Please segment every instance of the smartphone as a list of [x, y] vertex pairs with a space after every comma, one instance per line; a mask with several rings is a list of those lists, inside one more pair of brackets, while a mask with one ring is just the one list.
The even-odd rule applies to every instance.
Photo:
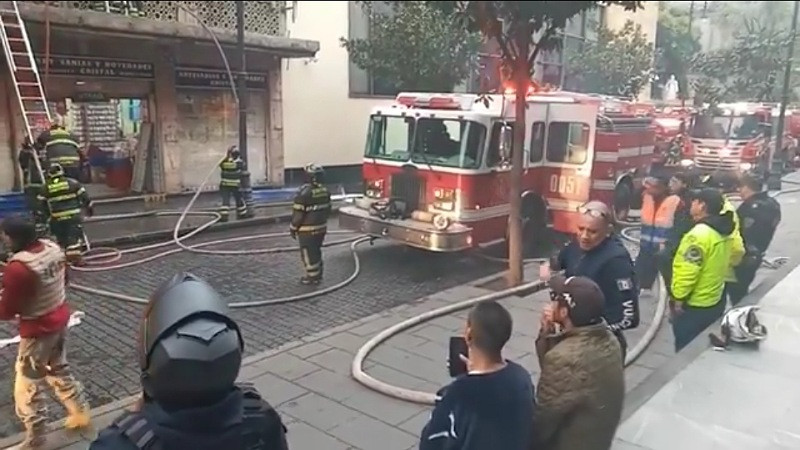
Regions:
[[457, 377], [468, 372], [468, 370], [465, 362], [462, 361], [460, 355], [468, 357], [468, 348], [466, 340], [462, 337], [451, 337], [449, 341], [449, 351], [448, 366], [450, 377]]

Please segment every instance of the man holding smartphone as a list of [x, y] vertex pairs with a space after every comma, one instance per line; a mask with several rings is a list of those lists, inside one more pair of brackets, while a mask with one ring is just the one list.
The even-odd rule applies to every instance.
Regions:
[[[515, 450], [530, 450], [535, 403], [530, 373], [520, 365], [503, 359], [502, 350], [512, 333], [512, 319], [508, 311], [497, 302], [485, 301], [475, 306], [469, 315], [463, 339], [467, 347], [467, 354], [453, 355], [465, 364], [466, 372], [461, 374], [449, 385], [437, 392], [437, 401], [429, 421], [421, 433], [419, 450], [483, 450], [492, 449]], [[451, 351], [459, 346], [451, 339]], [[455, 365], [452, 360], [451, 374]]]

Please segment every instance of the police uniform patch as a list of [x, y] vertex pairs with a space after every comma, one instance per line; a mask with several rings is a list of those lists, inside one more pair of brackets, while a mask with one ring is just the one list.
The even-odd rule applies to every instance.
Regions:
[[703, 258], [703, 254], [701, 249], [697, 246], [690, 246], [684, 253], [683, 258], [687, 261], [691, 263], [698, 264], [702, 263]]
[[633, 283], [632, 279], [628, 278], [623, 278], [621, 279], [616, 279], [616, 283], [619, 290], [621, 291], [625, 291], [632, 290], [633, 288]]

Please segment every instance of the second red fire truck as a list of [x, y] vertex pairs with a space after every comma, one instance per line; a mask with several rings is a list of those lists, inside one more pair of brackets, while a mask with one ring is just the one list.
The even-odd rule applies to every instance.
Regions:
[[477, 95], [400, 93], [392, 106], [375, 108], [370, 118], [363, 168], [366, 195], [354, 205], [340, 209], [339, 220], [343, 228], [386, 238], [414, 247], [441, 252], [459, 251], [506, 238], [509, 209], [509, 177], [513, 130], [517, 125], [525, 127], [522, 213], [526, 237], [544, 236], [549, 226], [560, 232], [574, 232], [579, 205], [593, 198], [612, 204], [618, 216], [626, 216], [652, 159], [655, 140], [651, 117], [645, 116], [639, 105], [614, 99], [566, 92], [548, 92], [528, 94], [525, 124], [515, 121], [513, 96], [495, 95], [480, 99]]

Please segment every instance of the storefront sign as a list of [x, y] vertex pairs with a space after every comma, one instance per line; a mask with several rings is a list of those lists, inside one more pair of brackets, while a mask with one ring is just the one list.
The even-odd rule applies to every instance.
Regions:
[[72, 101], [83, 102], [105, 102], [109, 100], [105, 94], [101, 92], [78, 92], [72, 96]]
[[[79, 56], [70, 56], [54, 55], [50, 57], [48, 70], [50, 75], [84, 77], [107, 78], [129, 78], [150, 79], [154, 78], [154, 71], [153, 64], [148, 62], [85, 57]], [[36, 61], [40, 71], [44, 72], [46, 66], [44, 57], [37, 56]]]
[[[218, 89], [230, 89], [231, 83], [227, 71], [201, 68], [177, 68], [175, 76], [176, 78], [176, 86], [181, 87], [209, 88]], [[259, 90], [266, 88], [266, 78], [265, 74], [253, 73], [248, 73], [246, 83], [248, 89]], [[235, 81], [239, 73], [233, 73]]]

